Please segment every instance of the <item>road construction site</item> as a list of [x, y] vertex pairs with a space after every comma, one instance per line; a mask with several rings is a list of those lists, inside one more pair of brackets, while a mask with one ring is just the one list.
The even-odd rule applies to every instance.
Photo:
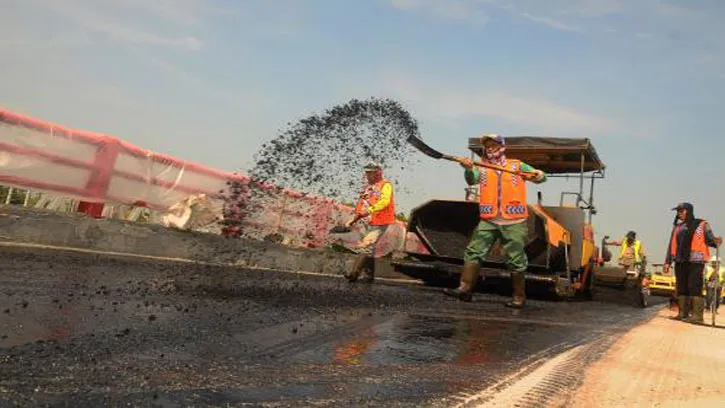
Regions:
[[[136, 190], [121, 191], [125, 204], [168, 209], [162, 223], [102, 219], [103, 204], [85, 203], [85, 215], [9, 206], [0, 207], [0, 252], [3, 260], [0, 288], [0, 406], [266, 406], [270, 407], [323, 406], [463, 407], [484, 406], [663, 406], [670, 401], [697, 402], [700, 407], [725, 399], [725, 387], [710, 379], [722, 378], [725, 354], [701, 351], [693, 345], [717, 345], [722, 339], [722, 323], [706, 326], [671, 320], [668, 297], [651, 296], [644, 268], [620, 268], [594, 240], [594, 182], [604, 177], [605, 167], [589, 139], [509, 137], [508, 152], [542, 169], [550, 177], [577, 177], [579, 192], [562, 192], [558, 203], [513, 204], [526, 221], [521, 254], [529, 260], [526, 272], [510, 272], [500, 244], [491, 247], [476, 279], [465, 296], [445, 297], [443, 289], [456, 287], [465, 274], [464, 250], [485, 208], [474, 194], [463, 200], [433, 200], [414, 208], [407, 223], [391, 219], [391, 227], [375, 245], [374, 283], [350, 282], [344, 277], [358, 261], [349, 243], [335, 242], [333, 224], [338, 228], [352, 209], [327, 200], [255, 184], [247, 178], [236, 176], [238, 224], [215, 232], [194, 231], [187, 225], [192, 207], [214, 195], [195, 190], [193, 176], [182, 190], [163, 181], [99, 167], [90, 173], [91, 182], [77, 194], [98, 194], [97, 185], [109, 185], [115, 176], [159, 187], [156, 204], [136, 199]], [[10, 115], [10, 123], [52, 138], [57, 134], [32, 120]], [[433, 159], [465, 160], [441, 154], [411, 134], [407, 141]], [[213, 176], [215, 185], [231, 177], [225, 173], [188, 165], [194, 172]], [[472, 158], [483, 155], [482, 138], [468, 139]], [[507, 305], [513, 291], [525, 289], [525, 304]], [[86, 135], [90, 143], [118, 143], [98, 135]], [[135, 146], [121, 145], [129, 157], [140, 154]], [[515, 169], [496, 168], [519, 177], [529, 177]], [[170, 191], [184, 199], [172, 207]], [[120, 161], [137, 172], [146, 167]], [[174, 167], [185, 175], [186, 162]], [[257, 229], [253, 236], [235, 234]], [[348, 223], [345, 234], [357, 234]], [[605, 276], [609, 286], [597, 284]]]
[[[594, 300], [553, 297], [545, 285], [528, 284], [528, 308], [519, 311], [504, 307], [510, 289], [478, 292], [470, 304], [443, 296], [440, 289], [382, 267], [374, 284], [351, 284], [341, 276], [353, 257], [324, 250], [291, 249], [276, 243], [250, 241], [127, 222], [5, 206], [1, 212], [3, 266], [0, 281], [0, 406], [291, 406], [429, 406], [433, 407], [504, 406], [649, 406], [658, 401], [698, 401], [702, 407], [725, 398], [725, 387], [710, 378], [722, 378], [725, 356], [713, 345], [722, 341], [723, 327], [696, 326], [670, 320], [667, 297], [652, 297], [648, 308], [635, 307], [622, 288], [595, 287]], [[693, 366], [703, 373], [693, 378]]]

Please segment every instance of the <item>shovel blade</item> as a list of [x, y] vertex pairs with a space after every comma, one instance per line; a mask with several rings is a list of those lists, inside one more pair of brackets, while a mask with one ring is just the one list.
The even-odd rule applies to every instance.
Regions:
[[441, 159], [444, 155], [440, 152], [432, 148], [426, 144], [420, 139], [414, 135], [410, 135], [407, 139], [408, 142], [418, 150], [430, 157], [437, 159]]
[[351, 232], [352, 230], [351, 228], [343, 226], [334, 226], [330, 231], [330, 233], [335, 234], [342, 234]]

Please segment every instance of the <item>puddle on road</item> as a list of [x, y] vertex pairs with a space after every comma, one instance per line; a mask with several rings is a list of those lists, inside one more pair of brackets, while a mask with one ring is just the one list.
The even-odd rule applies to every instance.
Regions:
[[582, 335], [581, 330], [571, 329], [553, 326], [535, 325], [525, 322], [495, 321], [458, 317], [454, 318], [413, 315], [399, 315], [385, 322], [368, 328], [344, 339], [323, 344], [296, 354], [290, 357], [291, 362], [306, 364], [381, 365], [403, 365], [448, 364], [461, 365], [492, 364], [507, 365], [550, 347]]

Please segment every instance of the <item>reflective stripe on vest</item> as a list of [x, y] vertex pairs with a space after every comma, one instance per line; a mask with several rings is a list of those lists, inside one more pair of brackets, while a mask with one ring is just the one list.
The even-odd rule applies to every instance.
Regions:
[[[705, 221], [701, 221], [692, 236], [691, 250], [689, 262], [705, 262], [710, 259], [710, 252], [705, 239]], [[674, 260], [677, 254], [677, 241], [675, 233], [679, 230], [676, 226], [673, 230], [671, 237], [671, 244], [670, 253]]]
[[[501, 172], [500, 177], [498, 172], [494, 170], [486, 168], [481, 168], [479, 178], [479, 206], [480, 218], [485, 220], [492, 219], [499, 217], [509, 220], [516, 220], [528, 218], [528, 211], [526, 195], [526, 184], [522, 177], [514, 174], [506, 173]], [[517, 160], [507, 159], [505, 166], [514, 171], [519, 171], [521, 167], [521, 162]]]
[[[378, 226], [381, 225], [389, 225], [395, 223], [395, 213], [394, 192], [391, 191], [390, 203], [386, 208], [376, 213], [371, 215], [370, 225]], [[372, 186], [369, 199], [370, 206], [374, 206], [381, 198], [383, 186], [387, 184], [393, 184], [386, 180], [381, 180]]]
[[[635, 255], [635, 263], [640, 263], [640, 254], [639, 256], [640, 251], [641, 243], [639, 240], [635, 240], [633, 247], [633, 248]], [[627, 239], [624, 239], [620, 253], [620, 258], [623, 258], [625, 253], [628, 248], [628, 243]]]

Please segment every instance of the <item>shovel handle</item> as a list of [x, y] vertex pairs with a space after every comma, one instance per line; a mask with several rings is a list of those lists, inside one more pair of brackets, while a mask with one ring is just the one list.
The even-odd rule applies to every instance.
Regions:
[[[512, 174], [518, 175], [524, 178], [532, 178], [536, 177], [536, 174], [528, 172], [515, 171], [504, 167], [492, 164], [477, 161], [473, 161], [473, 166], [488, 168]], [[443, 154], [442, 158], [448, 160], [458, 162], [458, 158], [454, 156], [444, 155]]]

